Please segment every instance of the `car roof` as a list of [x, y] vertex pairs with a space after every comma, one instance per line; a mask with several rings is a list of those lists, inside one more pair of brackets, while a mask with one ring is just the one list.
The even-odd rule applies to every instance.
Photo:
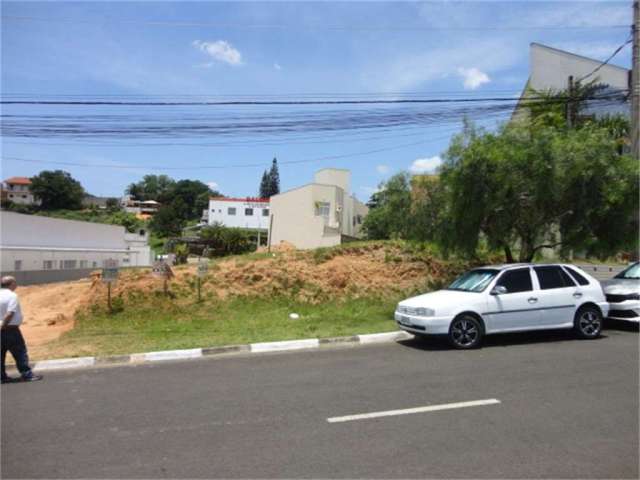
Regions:
[[564, 266], [567, 264], [557, 263], [510, 263], [508, 264], [499, 264], [487, 265], [480, 267], [475, 268], [478, 269], [491, 269], [500, 270], [500, 271], [509, 269], [526, 267], [557, 266]]

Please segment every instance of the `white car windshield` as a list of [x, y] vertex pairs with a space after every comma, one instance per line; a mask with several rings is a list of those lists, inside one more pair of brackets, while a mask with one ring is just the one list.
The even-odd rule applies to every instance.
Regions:
[[640, 279], [640, 263], [635, 263], [614, 277], [620, 279]]
[[500, 271], [493, 269], [477, 269], [466, 273], [454, 281], [448, 288], [448, 290], [475, 292], [482, 292], [492, 280]]

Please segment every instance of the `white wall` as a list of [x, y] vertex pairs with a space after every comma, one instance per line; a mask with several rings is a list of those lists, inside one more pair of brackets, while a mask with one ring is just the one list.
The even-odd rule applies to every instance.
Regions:
[[[220, 223], [228, 227], [255, 229], [269, 229], [269, 215], [263, 215], [263, 210], [269, 210], [269, 202], [260, 202], [249, 199], [241, 200], [232, 200], [210, 199], [209, 204], [208, 224], [211, 225], [215, 223]], [[253, 215], [249, 216], [245, 215], [245, 209], [253, 208]], [[229, 208], [235, 208], [235, 215], [229, 215]]]
[[[529, 86], [537, 90], [544, 89], [565, 90], [568, 86], [568, 77], [573, 76], [575, 80], [590, 73], [602, 63], [598, 60], [591, 59], [559, 50], [532, 42], [530, 49], [530, 75]], [[599, 82], [607, 84], [615, 88], [628, 89], [628, 70], [614, 65], [605, 65], [593, 76], [588, 80], [598, 79]]]
[[0, 267], [3, 272], [14, 272], [19, 261], [19, 271], [47, 270], [46, 262], [51, 262], [53, 270], [65, 269], [64, 261], [76, 261], [73, 269], [94, 268], [101, 268], [105, 259], [115, 258], [120, 266], [145, 266], [150, 264], [151, 256], [147, 241], [147, 235], [127, 234], [123, 226], [119, 226], [60, 219], [1, 211], [0, 216]]

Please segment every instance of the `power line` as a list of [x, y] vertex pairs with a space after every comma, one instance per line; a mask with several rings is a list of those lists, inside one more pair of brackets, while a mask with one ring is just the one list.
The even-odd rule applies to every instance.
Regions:
[[607, 59], [602, 62], [594, 69], [589, 73], [583, 76], [576, 80], [576, 83], [581, 82], [587, 78], [593, 75], [610, 62], [625, 46], [632, 43], [634, 37], [630, 37], [627, 41], [620, 45]]
[[[465, 103], [490, 102], [515, 102], [520, 99], [513, 97], [491, 97], [475, 98], [465, 97], [467, 98], [393, 99], [369, 99], [331, 100], [236, 100], [210, 101], [127, 101], [95, 100], [97, 101], [80, 100], [1, 100], [0, 104], [9, 105], [40, 105], [63, 106], [297, 106], [330, 105], [412, 104]], [[527, 100], [549, 100], [544, 97], [528, 97]], [[557, 101], [563, 101], [560, 96]], [[598, 98], [606, 98], [604, 95]]]
[[440, 27], [409, 26], [405, 25], [399, 26], [394, 25], [380, 26], [334, 25], [269, 24], [242, 24], [188, 21], [182, 22], [138, 20], [103, 19], [97, 20], [62, 18], [51, 18], [24, 16], [10, 16], [2, 16], [2, 20], [31, 21], [49, 23], [117, 24], [130, 25], [142, 25], [158, 27], [212, 27], [226, 29], [268, 29], [291, 30], [337, 30], [360, 31], [480, 31], [497, 30], [510, 31], [533, 30], [561, 30], [570, 29], [574, 30], [595, 29], [608, 29], [629, 28], [629, 25], [614, 24], [604, 25], [537, 25], [503, 26], [472, 26], [458, 27], [454, 26]]
[[[227, 169], [260, 167], [269, 166], [271, 162], [261, 163], [226, 165], [204, 166], [184, 166], [178, 167], [156, 166], [147, 167], [139, 165], [90, 164], [74, 162], [69, 162], [49, 161], [37, 159], [30, 159], [18, 157], [3, 156], [1, 159], [31, 163], [37, 163], [66, 166], [72, 166], [90, 168], [125, 169], [145, 169], [157, 171], [198, 170]], [[279, 161], [279, 164], [301, 164], [355, 157], [388, 151], [425, 144], [434, 141], [442, 139], [449, 138], [451, 135], [441, 137], [433, 138], [426, 140], [365, 151], [345, 154], [326, 156], [309, 159], [286, 161]]]

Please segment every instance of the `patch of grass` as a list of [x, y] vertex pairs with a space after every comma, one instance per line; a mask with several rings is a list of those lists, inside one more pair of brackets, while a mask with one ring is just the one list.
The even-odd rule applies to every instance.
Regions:
[[[48, 358], [93, 355], [112, 355], [171, 349], [176, 349], [308, 338], [343, 336], [396, 330], [392, 317], [396, 301], [389, 299], [356, 299], [328, 302], [318, 305], [294, 301], [280, 297], [267, 299], [239, 298], [224, 302], [209, 301], [185, 306], [177, 306], [167, 299], [159, 297], [152, 307], [129, 307], [110, 315], [101, 309], [85, 312], [77, 318], [75, 328], [48, 345], [42, 356]], [[295, 321], [289, 318], [289, 313], [297, 313], [301, 317]]]

